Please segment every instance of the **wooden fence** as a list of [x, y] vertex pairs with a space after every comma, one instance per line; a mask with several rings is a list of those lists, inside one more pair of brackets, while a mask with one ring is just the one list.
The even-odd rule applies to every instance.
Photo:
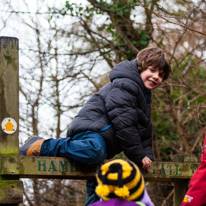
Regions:
[[[86, 167], [82, 167], [71, 162], [67, 159], [54, 157], [27, 157], [19, 156], [19, 142], [18, 138], [19, 112], [19, 78], [18, 71], [19, 73], [18, 52], [18, 39], [11, 37], [0, 37], [0, 121], [2, 128], [0, 131], [0, 205], [17, 205], [23, 201], [23, 184], [20, 178], [35, 178], [58, 179], [85, 179], [94, 178], [96, 172], [96, 168]], [[189, 180], [200, 165], [194, 155], [178, 155], [174, 157], [173, 162], [158, 162], [152, 163], [152, 166], [148, 172], [143, 172], [146, 181], [174, 182], [175, 192], [175, 206], [179, 206], [181, 203], [187, 189]], [[17, 124], [13, 132], [6, 133], [3, 123], [7, 117], [9, 122], [11, 117]]]

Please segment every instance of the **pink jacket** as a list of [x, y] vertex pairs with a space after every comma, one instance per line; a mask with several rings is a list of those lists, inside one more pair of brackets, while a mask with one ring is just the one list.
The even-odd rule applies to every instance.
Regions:
[[181, 205], [182, 206], [202, 206], [206, 205], [206, 188], [205, 190], [206, 182], [206, 133], [205, 131], [205, 136], [203, 148], [202, 159], [200, 166], [194, 174], [190, 181], [189, 188], [185, 196]]

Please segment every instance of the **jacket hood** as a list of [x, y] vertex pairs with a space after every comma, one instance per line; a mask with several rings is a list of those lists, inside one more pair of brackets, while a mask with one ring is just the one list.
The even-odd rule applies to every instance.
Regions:
[[135, 59], [131, 61], [124, 61], [119, 63], [115, 66], [114, 67], [110, 73], [110, 79], [111, 83], [114, 79], [123, 78], [127, 78], [132, 80], [136, 82], [141, 88], [145, 95], [146, 91], [146, 89], [142, 80], [140, 76], [140, 75], [137, 64], [137, 60]]

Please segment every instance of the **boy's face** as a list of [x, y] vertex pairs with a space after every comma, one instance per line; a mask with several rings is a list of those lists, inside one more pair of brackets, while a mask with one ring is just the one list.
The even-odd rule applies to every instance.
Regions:
[[164, 75], [163, 71], [159, 71], [159, 69], [158, 68], [154, 68], [151, 66], [148, 67], [148, 68], [140, 73], [140, 75], [144, 84], [146, 88], [146, 89], [151, 90], [155, 89], [156, 88], [162, 83], [164, 76]]

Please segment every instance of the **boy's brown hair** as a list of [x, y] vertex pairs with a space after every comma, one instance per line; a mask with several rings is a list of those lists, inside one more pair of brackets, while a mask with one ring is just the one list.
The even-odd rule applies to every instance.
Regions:
[[169, 60], [166, 55], [164, 51], [158, 48], [150, 47], [142, 50], [138, 53], [136, 58], [137, 58], [138, 69], [140, 72], [140, 73], [145, 70], [150, 66], [152, 66], [159, 69], [159, 71], [163, 71], [164, 72], [164, 76], [163, 81], [167, 79], [169, 76], [171, 72], [171, 65]]

